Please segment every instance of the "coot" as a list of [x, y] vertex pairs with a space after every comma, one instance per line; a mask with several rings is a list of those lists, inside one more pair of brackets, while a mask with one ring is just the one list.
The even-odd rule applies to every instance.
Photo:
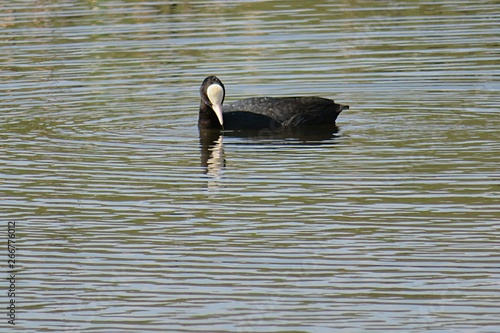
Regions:
[[240, 100], [223, 106], [225, 95], [225, 88], [220, 79], [215, 76], [208, 76], [203, 82], [200, 88], [201, 101], [198, 125], [200, 129], [215, 129], [232, 130], [261, 129], [268, 128], [274, 130], [282, 128], [292, 128], [313, 125], [335, 125], [336, 118], [343, 110], [348, 109], [348, 105], [335, 104], [333, 100], [319, 97], [257, 97]]

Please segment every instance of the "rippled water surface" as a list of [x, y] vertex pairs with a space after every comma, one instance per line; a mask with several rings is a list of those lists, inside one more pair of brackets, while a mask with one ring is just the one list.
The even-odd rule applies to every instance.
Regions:
[[[16, 330], [29, 332], [500, 332], [499, 168], [500, 162], [499, 3], [493, 0], [455, 1], [145, 1], [42, 1], [9, 1], [0, 4], [1, 48], [0, 95], [0, 187], [4, 240], [8, 221], [16, 221], [17, 253]], [[318, 95], [352, 106], [337, 121], [338, 129], [327, 133], [296, 133], [285, 137], [262, 131], [253, 135], [200, 136], [197, 127], [200, 82], [209, 74], [217, 74], [226, 85], [226, 101], [253, 96]], [[4, 314], [0, 325], [10, 328]]]

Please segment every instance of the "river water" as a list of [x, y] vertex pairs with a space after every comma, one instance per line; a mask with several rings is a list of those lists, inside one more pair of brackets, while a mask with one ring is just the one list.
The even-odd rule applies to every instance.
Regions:
[[[21, 332], [500, 332], [500, 188], [500, 120], [499, 5], [494, 0], [384, 1], [66, 1], [42, 1], [7, 1], [0, 6], [2, 69], [0, 73], [0, 181], [3, 239], [7, 239], [7, 221], [16, 221], [16, 326]], [[285, 138], [264, 131], [252, 136], [226, 134], [205, 140], [198, 133], [199, 85], [208, 74], [217, 74], [226, 86], [226, 102], [245, 97], [311, 95], [327, 97], [351, 106], [338, 117], [336, 130], [328, 133], [299, 133]], [[10, 327], [4, 314], [0, 325]]]

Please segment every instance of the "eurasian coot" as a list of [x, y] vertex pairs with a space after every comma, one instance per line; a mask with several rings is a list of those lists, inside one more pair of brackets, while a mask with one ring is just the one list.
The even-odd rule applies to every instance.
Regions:
[[225, 95], [225, 88], [221, 81], [215, 76], [209, 76], [203, 82], [200, 88], [201, 101], [198, 125], [200, 129], [213, 129], [234, 130], [257, 129], [267, 128], [271, 129], [290, 128], [312, 125], [335, 125], [336, 118], [343, 110], [348, 109], [348, 105], [335, 104], [333, 100], [319, 97], [257, 97], [240, 100], [223, 106]]

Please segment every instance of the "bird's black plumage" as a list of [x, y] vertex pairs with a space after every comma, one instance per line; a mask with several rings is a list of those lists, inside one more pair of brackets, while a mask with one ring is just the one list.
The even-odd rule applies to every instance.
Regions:
[[[217, 129], [232, 130], [261, 129], [266, 128], [274, 130], [282, 128], [292, 128], [313, 125], [334, 125], [339, 114], [350, 106], [337, 104], [333, 100], [319, 97], [257, 97], [244, 99], [222, 106], [225, 94], [225, 88], [221, 81], [215, 76], [209, 76], [203, 82], [200, 88], [201, 101], [198, 125], [200, 129]], [[220, 115], [223, 119], [222, 124], [217, 115], [215, 110], [219, 110]], [[213, 105], [212, 100], [220, 102], [219, 106]], [[222, 98], [216, 97], [217, 93], [222, 94]]]

